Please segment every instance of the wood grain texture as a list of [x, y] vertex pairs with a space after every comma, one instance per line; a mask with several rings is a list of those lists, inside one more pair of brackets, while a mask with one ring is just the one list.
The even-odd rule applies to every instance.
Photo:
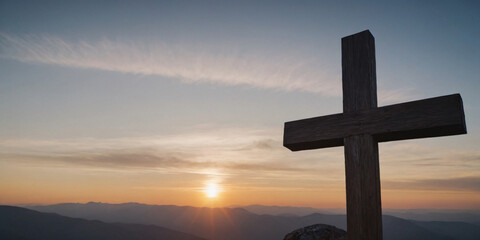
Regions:
[[362, 32], [342, 38], [342, 78], [343, 100], [343, 112], [353, 112], [375, 108], [377, 107], [376, 71], [375, 54], [375, 43], [374, 38], [370, 31], [367, 30]]
[[371, 135], [358, 135], [345, 138], [345, 160], [346, 182], [347, 212], [347, 239], [360, 240], [382, 240], [382, 226], [381, 195], [380, 182], [379, 161], [378, 144]]
[[356, 135], [365, 134], [373, 135], [376, 141], [381, 142], [419, 138], [434, 137], [462, 134], [467, 132], [466, 127], [462, 99], [459, 94], [455, 94], [399, 104], [397, 104], [363, 111], [331, 115], [295, 121], [285, 123], [284, 134], [284, 146], [293, 151], [340, 146], [343, 146], [343, 138]]
[[[369, 112], [373, 109], [377, 109], [375, 58], [375, 50], [374, 39], [369, 30], [342, 38], [342, 76], [344, 117], [349, 116], [348, 121], [343, 131], [347, 130], [343, 137], [345, 156], [346, 182], [347, 210], [347, 240], [382, 240], [382, 225], [378, 143], [369, 132], [362, 128], [364, 122], [368, 122], [378, 114], [371, 115], [358, 113]], [[379, 124], [375, 120], [374, 124]], [[365, 121], [362, 117], [366, 117]]]

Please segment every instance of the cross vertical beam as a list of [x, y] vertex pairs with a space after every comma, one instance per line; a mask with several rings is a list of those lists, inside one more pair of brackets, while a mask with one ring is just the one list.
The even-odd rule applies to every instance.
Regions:
[[[347, 238], [350, 240], [382, 240], [382, 221], [379, 164], [378, 143], [371, 134], [361, 134], [360, 135], [346, 136], [344, 142], [346, 181], [347, 213]], [[354, 112], [373, 109], [377, 108], [375, 50], [374, 38], [368, 30], [353, 35], [342, 38], [342, 70], [343, 104], [344, 113]]]

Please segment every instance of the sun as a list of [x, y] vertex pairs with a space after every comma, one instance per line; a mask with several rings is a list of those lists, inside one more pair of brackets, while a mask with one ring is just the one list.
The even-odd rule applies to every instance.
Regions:
[[207, 184], [205, 189], [205, 193], [208, 198], [217, 198], [218, 196], [219, 190], [219, 186], [217, 184], [213, 183], [208, 183], [210, 184]]

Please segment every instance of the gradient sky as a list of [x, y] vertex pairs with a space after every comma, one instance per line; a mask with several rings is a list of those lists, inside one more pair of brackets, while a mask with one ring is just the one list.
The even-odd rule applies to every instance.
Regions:
[[[480, 43], [480, 4], [476, 1], [401, 1], [395, 3], [354, 1], [24, 1], [0, 1], [0, 204], [15, 204], [101, 201], [114, 203], [135, 201], [145, 203], [202, 206], [223, 206], [255, 204], [345, 208], [344, 158], [342, 147], [292, 153], [282, 146], [283, 122], [342, 112], [340, 38], [369, 28], [376, 40], [377, 78], [379, 106], [456, 93], [463, 96], [468, 135], [404, 141], [380, 144], [380, 166], [383, 208], [423, 208], [480, 209]], [[219, 188], [218, 198], [207, 198], [205, 189], [213, 185]]]

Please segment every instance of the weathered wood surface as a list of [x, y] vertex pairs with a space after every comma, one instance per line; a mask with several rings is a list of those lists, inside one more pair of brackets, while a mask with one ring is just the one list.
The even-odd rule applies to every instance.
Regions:
[[[382, 240], [382, 219], [378, 144], [371, 134], [344, 132], [343, 140], [345, 148], [346, 193], [347, 201], [347, 239], [356, 240]], [[344, 113], [349, 115], [364, 111], [369, 111], [377, 108], [375, 57], [375, 51], [374, 38], [368, 30], [342, 39], [342, 70], [343, 104]], [[358, 121], [357, 116], [349, 120]]]
[[293, 151], [340, 146], [343, 146], [343, 138], [361, 134], [370, 134], [379, 142], [420, 138], [445, 136], [466, 133], [466, 127], [462, 99], [459, 94], [455, 94], [445, 96], [387, 106], [374, 109], [348, 113], [343, 113], [289, 122], [285, 123], [284, 136], [284, 146]]
[[345, 138], [345, 161], [346, 183], [347, 211], [347, 239], [358, 240], [382, 240], [382, 221], [381, 198], [378, 145], [371, 135], [358, 135]]
[[362, 32], [342, 38], [342, 78], [343, 100], [343, 112], [353, 112], [375, 108], [377, 107], [376, 71], [375, 50], [375, 41], [373, 35], [367, 30]]

